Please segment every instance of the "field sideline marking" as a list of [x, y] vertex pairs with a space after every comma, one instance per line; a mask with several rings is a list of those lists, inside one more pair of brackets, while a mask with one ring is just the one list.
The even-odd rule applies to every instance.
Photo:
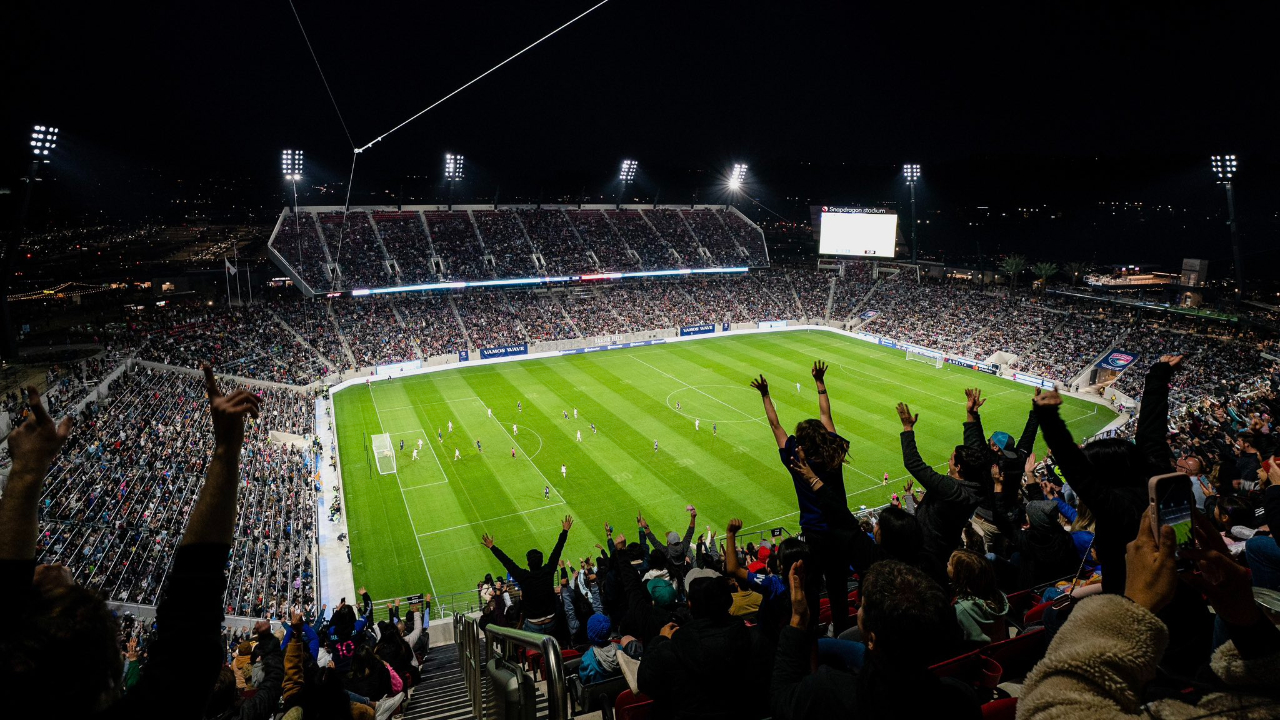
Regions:
[[[566, 501], [562, 500], [554, 504], [500, 516], [485, 519], [438, 530], [421, 533], [418, 537], [431, 535], [472, 526], [473, 525], [526, 514], [538, 511], [566, 505]], [[530, 527], [530, 532], [537, 532], [534, 528]]]
[[[397, 485], [401, 492], [407, 515], [411, 523], [411, 527], [415, 534], [415, 541], [419, 549], [420, 558], [432, 589], [433, 597], [436, 593], [436, 591], [423, 550], [417, 535], [416, 526], [413, 519], [412, 513], [407, 502], [404, 487], [399, 483], [398, 466], [395, 472]], [[385, 432], [385, 428], [381, 422], [380, 415], [372, 389], [371, 384], [365, 384], [369, 390], [371, 401], [375, 409], [375, 416], [378, 420], [380, 429]]]

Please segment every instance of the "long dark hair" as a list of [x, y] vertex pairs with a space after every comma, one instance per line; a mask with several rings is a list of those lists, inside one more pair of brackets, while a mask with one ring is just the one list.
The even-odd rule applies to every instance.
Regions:
[[1098, 480], [1112, 487], [1132, 486], [1137, 487], [1144, 486], [1150, 473], [1141, 451], [1133, 442], [1119, 438], [1105, 438], [1088, 443], [1080, 448], [1090, 462], [1098, 476]]
[[832, 435], [819, 419], [807, 419], [797, 424], [795, 434], [798, 444], [804, 451], [806, 461], [816, 471], [828, 471], [836, 469], [842, 464], [848, 462], [849, 442], [842, 438]]

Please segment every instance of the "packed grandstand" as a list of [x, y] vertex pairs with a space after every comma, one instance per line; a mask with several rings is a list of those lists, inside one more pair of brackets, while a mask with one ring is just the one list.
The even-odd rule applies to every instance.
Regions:
[[[44, 404], [79, 420], [36, 484], [36, 562], [64, 565], [76, 582], [131, 612], [193, 615], [168, 627], [122, 615], [126, 634], [152, 654], [123, 647], [129, 696], [183, 700], [142, 680], [137, 668], [175, 656], [173, 632], [219, 638], [236, 686], [257, 692], [217, 694], [204, 717], [271, 717], [284, 694], [318, 718], [325, 702], [351, 706], [351, 717], [397, 712], [411, 687], [429, 682], [423, 618], [431, 604], [375, 624], [369, 593], [341, 607], [317, 583], [319, 528], [344, 513], [338, 489], [321, 514], [319, 468], [332, 461], [332, 429], [316, 407], [325, 384], [399, 362], [454, 363], [498, 347], [530, 352], [673, 335], [691, 326], [824, 325], [988, 368], [1045, 387], [1093, 393], [1138, 417], [1079, 450], [1048, 391], [1038, 398], [1023, 438], [983, 436], [977, 400], [947, 476], [931, 470], [905, 452], [913, 418], [902, 415], [904, 455], [916, 483], [896, 505], [853, 518], [845, 502], [821, 491], [841, 470], [802, 439], [810, 465], [792, 465], [803, 508], [819, 517], [800, 540], [735, 547], [731, 522], [727, 545], [692, 541], [695, 527], [641, 529], [652, 555], [624, 540], [568, 571], [524, 547], [492, 548], [515, 588], [487, 576], [474, 593], [483, 627], [521, 628], [556, 636], [571, 675], [549, 698], [571, 690], [574, 711], [617, 707], [618, 717], [880, 717], [900, 706], [904, 682], [921, 707], [966, 718], [1012, 706], [1001, 680], [1023, 681], [1019, 713], [1046, 712], [1082, 687], [1129, 710], [1166, 643], [1186, 653], [1169, 664], [1189, 675], [1209, 660], [1208, 605], [1218, 612], [1217, 688], [1258, 680], [1264, 695], [1201, 693], [1164, 702], [1273, 711], [1274, 673], [1265, 679], [1250, 663], [1273, 670], [1280, 633], [1237, 595], [1255, 586], [1280, 592], [1280, 550], [1262, 530], [1280, 518], [1280, 476], [1274, 439], [1277, 338], [1264, 322], [1192, 318], [1068, 292], [1024, 291], [931, 277], [917, 266], [893, 262], [771, 265], [760, 230], [736, 212], [710, 208], [483, 208], [458, 209], [284, 212], [270, 243], [272, 257], [301, 289], [238, 308], [187, 300], [142, 309], [106, 339], [108, 354], [51, 370]], [[1200, 562], [1234, 579], [1193, 593], [1176, 591], [1172, 564], [1151, 561], [1151, 534], [1140, 535], [1148, 476], [1176, 467], [1195, 479], [1197, 504], [1207, 513], [1202, 546], [1223, 552]], [[223, 507], [230, 546], [224, 585], [197, 576], [221, 570], [182, 546], [208, 498], [227, 424], [244, 418], [244, 435], [231, 470], [235, 508]], [[463, 282], [674, 270], [724, 271], [466, 288]], [[20, 397], [4, 405], [17, 429], [10, 483], [23, 481], [23, 452], [41, 416], [22, 425]], [[449, 283], [436, 291], [352, 295], [352, 290]], [[1073, 659], [1075, 648], [1118, 646], [1110, 662]], [[210, 414], [209, 381], [192, 370], [208, 359], [222, 380]], [[752, 695], [729, 689], [754, 667], [767, 677]], [[1097, 363], [1120, 350], [1131, 359], [1118, 373], [1098, 374]], [[1038, 428], [1052, 451], [1051, 459], [1028, 459]], [[822, 669], [811, 670], [807, 643], [819, 635]], [[1246, 559], [1252, 580], [1236, 578], [1229, 555]], [[269, 625], [248, 626], [254, 620], [273, 620], [288, 632], [282, 646]], [[1052, 599], [1100, 592], [1074, 606]], [[222, 631], [209, 619], [220, 613], [236, 617]], [[338, 675], [315, 672], [332, 659]], [[1116, 621], [1132, 628], [1108, 637]]]

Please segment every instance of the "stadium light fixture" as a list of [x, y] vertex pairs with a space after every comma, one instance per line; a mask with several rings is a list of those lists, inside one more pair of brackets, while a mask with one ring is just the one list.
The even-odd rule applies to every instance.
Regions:
[[282, 171], [285, 179], [295, 182], [302, 179], [304, 154], [301, 150], [296, 151], [285, 149], [282, 154]]
[[915, 187], [919, 180], [920, 176], [920, 164], [904, 164], [903, 169], [903, 173], [910, 191], [911, 221], [912, 263], [917, 262], [918, 258], [917, 225], [915, 203]]
[[33, 154], [33, 161], [49, 162], [50, 152], [55, 149], [59, 131], [56, 127], [41, 125], [34, 125], [29, 144]]
[[729, 187], [735, 190], [741, 187], [745, 180], [746, 173], [748, 166], [742, 163], [735, 163], [729, 177]]
[[1244, 289], [1242, 257], [1234, 209], [1233, 179], [1238, 170], [1237, 157], [1233, 155], [1211, 155], [1211, 168], [1218, 179], [1217, 183], [1223, 186], [1226, 192], [1228, 215], [1227, 221], [1231, 237], [1237, 284], [1236, 293], [1237, 300], [1243, 298]]
[[458, 180], [465, 178], [465, 159], [463, 155], [457, 155], [450, 153], [446, 153], [445, 157], [444, 176], [446, 180]]
[[620, 182], [625, 186], [634, 182], [638, 167], [638, 161], [628, 159], [624, 159], [622, 162], [619, 177]]

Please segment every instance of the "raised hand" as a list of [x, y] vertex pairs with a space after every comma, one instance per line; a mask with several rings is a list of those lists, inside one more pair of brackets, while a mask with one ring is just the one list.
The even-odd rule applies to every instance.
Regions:
[[626, 545], [626, 541], [625, 536], [620, 534], [614, 540], [615, 549], [619, 550], [624, 549]]
[[729, 535], [736, 535], [743, 527], [743, 521], [738, 518], [732, 518], [727, 525], [726, 534]]
[[904, 403], [899, 403], [896, 408], [899, 417], [901, 421], [904, 432], [910, 432], [914, 430], [914, 426], [918, 420], [919, 414], [912, 415], [909, 406]]
[[798, 628], [807, 628], [809, 623], [809, 608], [804, 590], [805, 578], [804, 560], [796, 560], [788, 571], [788, 578], [792, 611], [791, 626]]
[[1161, 355], [1159, 362], [1164, 363], [1168, 363], [1173, 371], [1177, 371], [1181, 369], [1184, 355], [1180, 354], [1175, 355]]
[[750, 386], [758, 391], [762, 397], [769, 397], [769, 388], [768, 383], [762, 374], [758, 378], [751, 381]]
[[1062, 405], [1062, 398], [1056, 389], [1039, 393], [1033, 397], [1033, 405], [1036, 407], [1057, 407]]
[[638, 513], [636, 520], [639, 527], [648, 530], [649, 526], [643, 517], [642, 513]]
[[976, 414], [980, 408], [984, 405], [986, 401], [982, 396], [982, 391], [978, 388], [965, 388], [966, 402], [966, 412], [971, 415]]
[[482, 543], [486, 548], [491, 549], [495, 546], [494, 538], [490, 534], [484, 533], [482, 537]]
[[661, 635], [666, 638], [671, 639], [679, 628], [678, 624], [671, 622], [663, 626], [660, 631]]
[[827, 370], [827, 364], [821, 360], [815, 361], [811, 370], [811, 373], [816, 382], [820, 383], [824, 382], [825, 373]]
[[238, 450], [242, 446], [244, 437], [244, 418], [246, 414], [256, 419], [260, 413], [260, 399], [248, 390], [241, 388], [234, 391], [229, 395], [224, 395], [220, 389], [209, 363], [204, 363], [202, 367], [204, 372], [207, 394], [210, 401], [210, 409], [216, 445]]
[[1134, 540], [1128, 544], [1126, 556], [1127, 577], [1125, 594], [1130, 599], [1154, 613], [1158, 612], [1172, 600], [1177, 584], [1175, 549], [1177, 544], [1174, 529], [1166, 525], [1159, 528], [1159, 539], [1152, 532], [1154, 509], [1153, 504], [1142, 514], [1140, 527]]
[[562, 529], [566, 532], [570, 530], [573, 524], [573, 519], [570, 515], [566, 515], [562, 523]]
[[303, 624], [303, 614], [300, 609], [294, 609], [291, 613], [290, 624], [295, 626]]
[[64, 417], [56, 426], [44, 407], [38, 391], [33, 387], [27, 387], [30, 416], [8, 435], [9, 451], [13, 460], [12, 473], [24, 474], [42, 480], [61, 448], [69, 437], [73, 422], [70, 416]]

